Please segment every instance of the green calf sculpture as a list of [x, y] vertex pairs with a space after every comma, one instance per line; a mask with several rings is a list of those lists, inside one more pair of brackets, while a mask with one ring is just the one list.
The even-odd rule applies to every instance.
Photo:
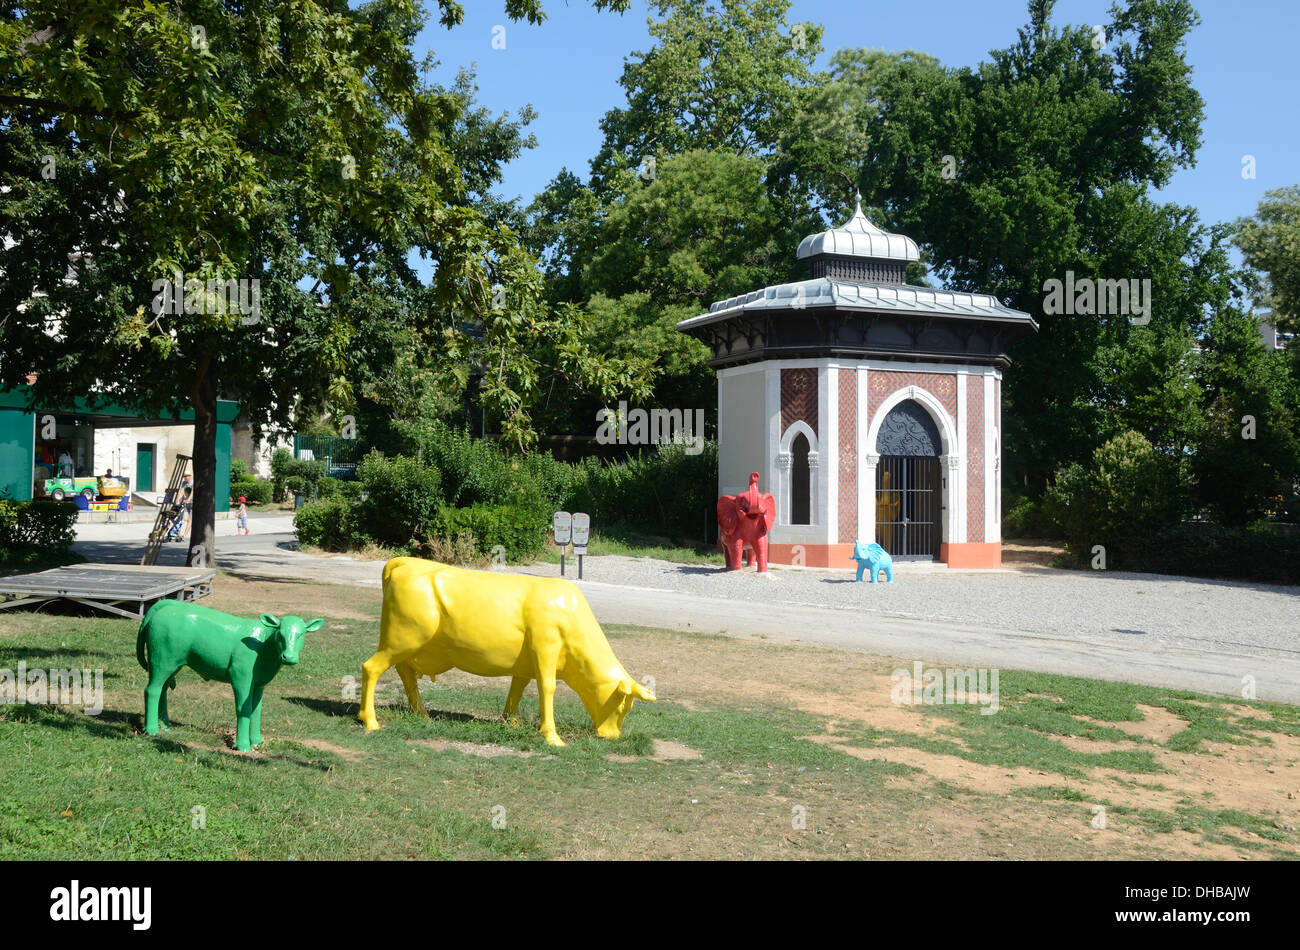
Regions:
[[157, 736], [160, 723], [168, 727], [166, 690], [176, 688], [175, 673], [187, 665], [204, 678], [232, 684], [237, 718], [236, 750], [245, 751], [262, 744], [260, 721], [263, 690], [284, 664], [297, 664], [305, 634], [319, 630], [324, 623], [320, 618], [307, 622], [296, 616], [275, 617], [266, 613], [253, 621], [187, 602], [164, 599], [153, 606], [142, 620], [137, 639], [137, 659], [150, 676], [145, 691], [146, 733]]

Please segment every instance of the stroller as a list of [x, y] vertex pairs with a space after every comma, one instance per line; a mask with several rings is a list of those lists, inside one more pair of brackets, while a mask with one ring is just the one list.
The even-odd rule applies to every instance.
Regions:
[[186, 525], [187, 517], [187, 512], [186, 508], [183, 504], [177, 506], [173, 515], [167, 525], [167, 529], [163, 539], [166, 542], [182, 540], [182, 533]]

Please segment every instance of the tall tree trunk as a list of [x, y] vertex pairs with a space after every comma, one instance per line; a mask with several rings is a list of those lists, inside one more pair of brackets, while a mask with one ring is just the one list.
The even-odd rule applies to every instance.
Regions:
[[200, 359], [191, 396], [195, 417], [193, 455], [192, 460], [194, 480], [193, 505], [187, 564], [191, 566], [210, 567], [214, 565], [215, 547], [215, 513], [217, 402], [217, 389], [210, 356], [206, 353]]

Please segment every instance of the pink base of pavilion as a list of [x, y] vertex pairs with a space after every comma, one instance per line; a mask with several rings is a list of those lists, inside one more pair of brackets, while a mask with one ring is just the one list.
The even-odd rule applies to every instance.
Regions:
[[[857, 563], [852, 560], [854, 544], [805, 545], [781, 544], [769, 544], [769, 562], [776, 565], [794, 566], [797, 560], [806, 567], [852, 568]], [[952, 568], [979, 569], [996, 568], [1001, 566], [1001, 542], [971, 543], [941, 543], [938, 560]]]

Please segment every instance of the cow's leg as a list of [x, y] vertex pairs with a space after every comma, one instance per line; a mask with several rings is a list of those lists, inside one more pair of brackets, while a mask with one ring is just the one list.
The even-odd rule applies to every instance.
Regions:
[[560, 747], [565, 746], [556, 729], [554, 718], [554, 696], [556, 685], [556, 675], [558, 656], [558, 635], [554, 645], [546, 649], [538, 649], [537, 658], [537, 682], [539, 697], [539, 709], [541, 722], [539, 731], [550, 745]]
[[159, 731], [159, 718], [161, 713], [164, 720], [166, 719], [165, 692], [169, 681], [176, 671], [168, 672], [165, 667], [161, 668], [156, 665], [151, 669], [149, 681], [144, 690], [145, 708], [145, 732], [150, 735], [157, 735]]
[[250, 721], [250, 743], [252, 747], [260, 747], [263, 742], [260, 728], [263, 694], [263, 687], [254, 685], [250, 697], [251, 706]]
[[376, 683], [379, 677], [394, 664], [387, 653], [381, 651], [376, 653], [363, 664], [362, 690], [358, 719], [370, 730], [380, 729], [374, 710], [374, 695]]
[[428, 713], [423, 703], [418, 688], [419, 672], [411, 661], [397, 663], [396, 667], [403, 684], [410, 706], [413, 712], [423, 717], [427, 717]]
[[527, 684], [531, 681], [531, 677], [525, 676], [513, 676], [512, 679], [503, 714], [503, 719], [513, 725], [519, 725], [517, 713], [519, 704]]
[[250, 751], [250, 741], [251, 697], [252, 691], [251, 682], [245, 681], [240, 677], [234, 676], [232, 682], [236, 714], [236, 734], [235, 747], [236, 751]]
[[157, 735], [159, 730], [158, 718], [160, 690], [165, 688], [165, 683], [159, 684], [151, 680], [144, 690], [145, 712], [145, 732], [149, 735]]
[[172, 685], [172, 679], [170, 676], [163, 686], [159, 694], [158, 701], [158, 722], [161, 729], [170, 729], [171, 724], [168, 713], [167, 700], [167, 696], [169, 689]]
[[768, 568], [768, 539], [765, 534], [756, 539], [754, 543], [754, 550], [758, 572], [766, 572]]

